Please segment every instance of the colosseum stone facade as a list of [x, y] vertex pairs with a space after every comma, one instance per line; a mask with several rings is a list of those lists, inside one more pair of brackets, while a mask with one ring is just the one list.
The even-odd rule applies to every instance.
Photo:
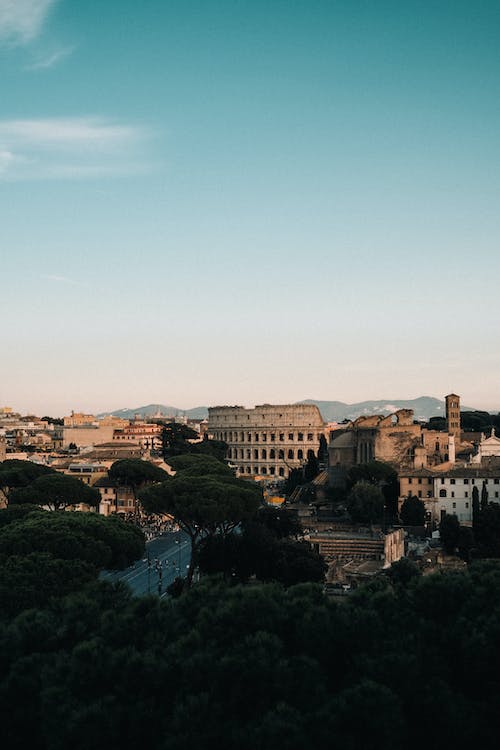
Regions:
[[320, 444], [321, 435], [325, 435], [325, 425], [317, 406], [308, 404], [282, 405], [270, 405], [266, 404], [250, 409], [238, 406], [221, 406], [209, 408], [209, 433], [216, 439], [225, 441], [228, 445], [227, 459], [230, 464], [236, 467], [238, 475], [286, 478], [292, 469], [301, 467], [307, 461], [308, 451], [312, 450], [317, 454]]

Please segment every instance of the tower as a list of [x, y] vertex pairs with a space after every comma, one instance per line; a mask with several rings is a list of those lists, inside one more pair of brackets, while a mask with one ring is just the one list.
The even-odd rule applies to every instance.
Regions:
[[461, 435], [460, 414], [460, 397], [455, 394], [450, 394], [445, 397], [446, 407], [446, 425], [448, 433], [454, 436], [457, 443], [460, 442]]

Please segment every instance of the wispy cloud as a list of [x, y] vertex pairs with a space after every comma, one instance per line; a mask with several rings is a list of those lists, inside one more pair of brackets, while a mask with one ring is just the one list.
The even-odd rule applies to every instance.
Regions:
[[12, 44], [27, 44], [38, 36], [51, 9], [59, 0], [0, 0], [0, 42]]
[[75, 51], [75, 46], [62, 48], [44, 57], [37, 60], [33, 63], [25, 67], [25, 70], [30, 71], [43, 70], [53, 68], [60, 62], [69, 56]]
[[144, 171], [147, 167], [145, 160], [145, 144], [147, 133], [144, 128], [116, 122], [100, 117], [78, 117], [16, 120], [0, 120], [0, 179], [6, 180], [93, 178], [103, 176], [114, 176]]

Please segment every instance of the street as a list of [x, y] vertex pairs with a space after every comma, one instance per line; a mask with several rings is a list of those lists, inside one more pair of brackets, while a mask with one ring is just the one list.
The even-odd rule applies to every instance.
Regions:
[[134, 594], [138, 596], [150, 593], [165, 596], [167, 587], [178, 577], [186, 576], [190, 560], [190, 544], [188, 536], [182, 532], [169, 532], [147, 543], [144, 558], [125, 570], [121, 571], [104, 571], [101, 575], [101, 579], [114, 582], [121, 581], [128, 584]]

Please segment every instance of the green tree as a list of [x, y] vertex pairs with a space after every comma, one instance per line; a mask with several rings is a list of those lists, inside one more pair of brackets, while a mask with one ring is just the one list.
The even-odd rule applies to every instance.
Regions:
[[381, 461], [372, 460], [364, 464], [359, 464], [350, 468], [347, 475], [347, 490], [352, 489], [355, 484], [360, 481], [366, 481], [380, 488], [384, 496], [387, 515], [392, 518], [396, 519], [398, 514], [399, 485], [397, 473], [391, 465]]
[[[0, 532], [0, 555], [4, 559], [12, 555], [29, 555], [33, 553], [48, 553], [58, 560], [82, 560], [94, 566], [95, 569], [123, 569], [140, 557], [144, 550], [144, 535], [138, 528], [115, 517], [107, 518], [94, 513], [68, 512], [39, 512], [29, 514], [24, 518], [4, 526]], [[0, 511], [0, 515], [6, 511]]]
[[234, 477], [234, 471], [226, 464], [211, 456], [198, 455], [190, 453], [171, 457], [168, 461], [169, 466], [176, 472], [180, 474], [192, 476], [208, 476], [215, 475], [229, 478]]
[[460, 526], [459, 521], [456, 515], [451, 515], [447, 514], [442, 519], [439, 527], [441, 542], [446, 553], [451, 555], [455, 553], [459, 542], [460, 534]]
[[480, 557], [500, 557], [500, 505], [496, 503], [489, 503], [478, 512], [474, 526], [474, 535]]
[[9, 498], [11, 490], [27, 486], [40, 477], [55, 474], [55, 471], [49, 467], [31, 462], [14, 459], [9, 459], [0, 463], [0, 491], [2, 491], [6, 498]]
[[401, 520], [404, 525], [415, 526], [423, 526], [425, 523], [425, 505], [417, 496], [409, 496], [404, 501], [401, 507], [400, 514]]
[[276, 508], [271, 506], [263, 506], [258, 511], [256, 515], [252, 517], [251, 522], [253, 523], [257, 522], [266, 527], [275, 537], [279, 539], [292, 536], [296, 537], [302, 534], [302, 527], [296, 512], [283, 507]]
[[347, 509], [352, 519], [355, 523], [366, 524], [371, 524], [378, 523], [382, 520], [384, 511], [384, 497], [380, 489], [367, 481], [358, 481], [351, 490], [347, 498]]
[[9, 496], [9, 504], [22, 504], [26, 503], [40, 505], [56, 511], [72, 506], [83, 504], [93, 507], [98, 507], [100, 500], [99, 491], [85, 484], [81, 480], [62, 474], [55, 473], [37, 478], [27, 486], [12, 490]]
[[473, 549], [475, 541], [473, 532], [471, 528], [463, 526], [460, 526], [458, 541], [457, 545], [459, 554], [462, 559], [467, 562], [470, 562], [471, 556], [471, 550]]
[[319, 464], [318, 459], [313, 451], [310, 449], [307, 453], [307, 462], [304, 468], [304, 478], [305, 482], [310, 482], [318, 475], [319, 471]]
[[402, 557], [401, 559], [391, 565], [387, 573], [392, 583], [403, 587], [407, 587], [412, 582], [419, 578], [421, 574], [419, 569], [416, 563], [406, 557]]
[[482, 484], [481, 495], [481, 509], [483, 510], [487, 507], [488, 503], [488, 490], [485, 482], [484, 480]]
[[318, 460], [320, 464], [325, 468], [328, 464], [328, 446], [327, 441], [325, 435], [321, 434], [320, 436], [318, 454]]
[[472, 491], [472, 505], [473, 525], [475, 526], [480, 510], [480, 506], [479, 493], [478, 487], [474, 484]]
[[170, 514], [191, 540], [191, 558], [188, 574], [188, 584], [191, 583], [196, 561], [197, 546], [201, 538], [219, 533], [225, 535], [231, 532], [244, 520], [255, 513], [261, 501], [262, 493], [257, 486], [235, 478], [227, 479], [217, 476], [202, 477], [196, 476], [185, 476], [181, 473], [163, 483], [145, 488], [140, 494], [141, 504], [147, 512], [161, 514]]
[[168, 473], [159, 467], [147, 461], [140, 459], [121, 459], [112, 464], [108, 472], [109, 478], [118, 484], [130, 488], [134, 498], [134, 507], [137, 512], [137, 494], [140, 489], [150, 484], [164, 481], [169, 477]]

